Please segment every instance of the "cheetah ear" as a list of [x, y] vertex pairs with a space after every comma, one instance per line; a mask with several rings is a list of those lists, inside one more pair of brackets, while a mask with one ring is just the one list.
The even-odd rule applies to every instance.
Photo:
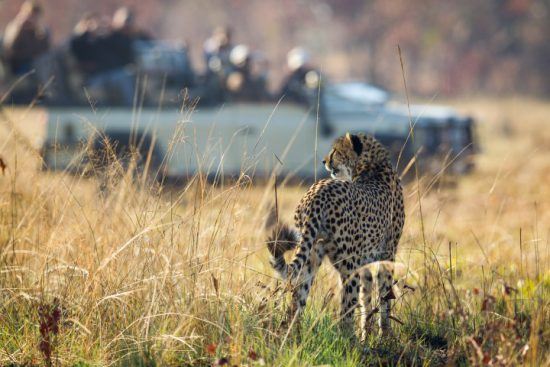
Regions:
[[353, 149], [358, 156], [362, 153], [363, 147], [363, 145], [360, 139], [357, 135], [353, 135], [348, 132], [346, 135], [346, 138], [349, 142], [352, 145]]

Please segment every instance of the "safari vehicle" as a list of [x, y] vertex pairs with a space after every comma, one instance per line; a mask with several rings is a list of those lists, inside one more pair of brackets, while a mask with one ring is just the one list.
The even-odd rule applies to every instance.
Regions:
[[110, 108], [94, 111], [90, 108], [49, 108], [47, 120], [47, 135], [43, 148], [44, 161], [47, 169], [61, 169], [78, 170], [83, 161], [81, 152], [84, 146], [96, 150], [104, 148], [107, 141], [116, 147], [115, 153], [122, 155], [133, 147], [142, 157], [149, 157], [150, 171], [175, 179], [188, 178], [200, 172], [210, 176], [267, 176], [274, 173], [312, 179], [327, 174], [321, 165], [322, 157], [328, 151], [335, 138], [347, 132], [373, 134], [390, 149], [394, 161], [402, 172], [414, 158], [421, 169], [438, 170], [445, 168], [452, 172], [461, 173], [471, 168], [471, 156], [473, 152], [472, 118], [464, 117], [445, 107], [415, 106], [408, 107], [389, 102], [389, 95], [384, 91], [369, 85], [360, 83], [341, 83], [328, 86], [324, 98], [325, 119], [319, 119], [316, 112], [295, 104], [255, 103], [230, 103], [215, 107], [199, 107], [193, 110], [146, 108], [132, 110], [125, 108]]
[[[348, 132], [373, 134], [390, 149], [394, 162], [400, 171], [407, 171], [413, 161], [423, 170], [463, 173], [472, 167], [472, 155], [475, 150], [472, 119], [458, 114], [449, 108], [429, 106], [409, 106], [393, 102], [388, 92], [368, 84], [355, 82], [327, 84], [318, 108], [310, 109], [297, 104], [270, 102], [230, 102], [219, 98], [217, 82], [194, 74], [185, 48], [180, 45], [156, 41], [135, 44], [137, 60], [136, 71], [142, 81], [144, 99], [139, 108], [90, 106], [88, 98], [81, 92], [83, 81], [66, 44], [41, 57], [32, 76], [48, 87], [43, 96], [47, 115], [46, 136], [42, 149], [46, 169], [81, 171], [89, 161], [90, 150], [97, 152], [104, 151], [107, 145], [118, 158], [125, 158], [131, 150], [141, 156], [140, 164], [148, 160], [149, 172], [159, 172], [159, 176], [177, 179], [186, 178], [200, 172], [210, 176], [234, 176], [242, 174], [253, 176], [267, 176], [273, 172], [310, 179], [327, 174], [320, 163], [336, 137]], [[200, 104], [182, 110], [179, 104], [182, 85], [191, 85], [189, 98], [200, 97]]]

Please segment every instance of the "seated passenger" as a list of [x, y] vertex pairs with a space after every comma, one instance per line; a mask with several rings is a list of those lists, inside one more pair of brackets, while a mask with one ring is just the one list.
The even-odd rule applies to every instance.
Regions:
[[95, 73], [98, 72], [98, 61], [97, 54], [99, 51], [98, 47], [99, 34], [98, 30], [99, 26], [99, 20], [96, 14], [91, 13], [85, 14], [75, 27], [69, 43], [70, 45], [70, 50], [76, 61], [79, 69], [86, 77]]
[[266, 86], [266, 78], [265, 74], [255, 73], [253, 69], [255, 61], [247, 46], [243, 45], [236, 45], [230, 53], [230, 60], [232, 69], [229, 73], [226, 79], [226, 87], [229, 99], [235, 101], [267, 101], [269, 98]]
[[203, 47], [204, 57], [208, 72], [219, 73], [225, 74], [231, 66], [229, 58], [230, 54], [233, 49], [232, 38], [232, 30], [228, 27], [217, 27], [213, 32], [212, 36], [205, 41]]
[[287, 64], [289, 72], [280, 91], [279, 96], [282, 100], [303, 105], [311, 109], [315, 110], [319, 120], [319, 126], [321, 134], [328, 135], [332, 132], [332, 128], [329, 123], [324, 101], [323, 102], [324, 92], [323, 83], [320, 72], [311, 65], [309, 55], [306, 50], [300, 47], [296, 47], [287, 54]]
[[134, 18], [132, 12], [127, 8], [123, 7], [118, 9], [114, 14], [109, 31], [102, 33], [95, 17], [84, 19], [77, 25], [71, 44], [71, 49], [79, 64], [80, 69], [84, 72], [86, 80], [85, 84], [92, 96], [99, 100], [103, 100], [107, 103], [128, 106], [132, 106], [135, 93], [135, 74], [133, 68], [135, 61], [134, 48], [134, 41], [148, 39], [148, 35], [137, 30], [134, 25]]
[[202, 81], [202, 85], [200, 93], [200, 103], [206, 105], [216, 105], [225, 101], [227, 97], [226, 79], [232, 68], [230, 60], [229, 61], [231, 51], [234, 47], [232, 43], [232, 30], [228, 27], [217, 27], [213, 32], [212, 36], [207, 39], [203, 45], [203, 54], [206, 67], [206, 71]]
[[147, 32], [137, 27], [135, 21], [135, 15], [133, 11], [129, 8], [124, 6], [117, 9], [113, 15], [112, 26], [112, 30], [114, 34], [118, 34], [130, 38], [132, 42], [139, 41], [148, 41], [152, 40], [151, 35]]
[[41, 19], [43, 11], [42, 7], [35, 1], [29, 1], [24, 2], [14, 20], [9, 23], [6, 28], [2, 46], [5, 59], [12, 73], [16, 75], [24, 74], [32, 69], [32, 63], [41, 55], [48, 51], [50, 47], [50, 41], [49, 32], [41, 23]]
[[320, 74], [316, 69], [311, 66], [309, 54], [302, 47], [296, 47], [287, 54], [287, 64], [289, 71], [278, 96], [284, 100], [297, 103], [307, 105], [317, 104], [318, 91], [319, 93], [322, 87]]

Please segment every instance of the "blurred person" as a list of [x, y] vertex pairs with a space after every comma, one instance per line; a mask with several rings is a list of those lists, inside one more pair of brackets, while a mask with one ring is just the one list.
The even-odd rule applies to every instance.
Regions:
[[119, 70], [135, 64], [134, 43], [137, 38], [134, 22], [134, 15], [128, 8], [123, 7], [116, 10], [112, 18], [110, 30], [105, 36], [101, 38], [101, 44], [105, 49], [110, 65], [108, 65], [110, 70]]
[[323, 135], [327, 135], [331, 133], [332, 129], [329, 123], [323, 99], [324, 95], [324, 89], [321, 77], [321, 73], [312, 65], [309, 53], [303, 47], [295, 47], [287, 53], [287, 65], [289, 72], [284, 81], [279, 93], [279, 97], [285, 101], [299, 104], [315, 110], [319, 118], [319, 126]]
[[75, 29], [75, 35], [71, 43], [72, 49], [86, 78], [86, 84], [92, 96], [107, 100], [111, 104], [117, 104], [132, 107], [135, 93], [135, 70], [136, 58], [134, 47], [136, 41], [150, 40], [149, 35], [135, 27], [135, 18], [133, 12], [128, 7], [121, 7], [115, 11], [108, 27], [99, 19], [83, 19]]
[[79, 70], [88, 76], [98, 71], [98, 65], [99, 25], [99, 19], [97, 15], [92, 13], [88, 13], [81, 18], [75, 27], [69, 42], [71, 52], [76, 59]]
[[217, 73], [227, 71], [227, 68], [230, 68], [230, 54], [233, 48], [232, 37], [232, 29], [229, 27], [216, 27], [211, 36], [204, 42], [203, 49], [205, 62], [208, 71]]
[[301, 104], [309, 105], [313, 102], [312, 98], [316, 97], [322, 86], [320, 73], [312, 66], [309, 53], [303, 47], [295, 47], [287, 55], [287, 66], [289, 71], [283, 82], [279, 95], [284, 100]]
[[[233, 48], [232, 37], [232, 28], [220, 26], [214, 29], [211, 36], [203, 43], [203, 54], [206, 67], [206, 72], [203, 78], [203, 85], [201, 93], [201, 103], [212, 105], [219, 104], [227, 99], [227, 79], [233, 68], [230, 61], [230, 53]], [[236, 77], [229, 83], [233, 86], [239, 84]]]
[[237, 45], [232, 50], [229, 57], [232, 69], [229, 73], [226, 80], [226, 88], [230, 99], [236, 101], [263, 101], [268, 99], [265, 75], [255, 73], [254, 68], [255, 58], [246, 45]]
[[23, 3], [18, 14], [6, 27], [3, 42], [4, 57], [12, 73], [16, 75], [21, 75], [31, 70], [33, 62], [40, 56], [47, 52], [50, 48], [50, 35], [48, 29], [41, 23], [43, 12], [42, 6], [37, 1], [28, 0]]
[[119, 33], [124, 35], [128, 37], [133, 41], [147, 41], [152, 40], [151, 35], [147, 32], [137, 27], [135, 21], [135, 15], [132, 9], [124, 6], [117, 9], [113, 15], [112, 24], [112, 29], [113, 33]]

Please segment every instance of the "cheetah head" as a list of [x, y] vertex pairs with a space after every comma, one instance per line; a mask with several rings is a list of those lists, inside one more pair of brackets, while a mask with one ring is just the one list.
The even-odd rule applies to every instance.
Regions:
[[355, 177], [362, 173], [371, 171], [377, 167], [382, 163], [388, 163], [388, 153], [386, 148], [374, 138], [361, 133], [357, 134], [352, 134], [348, 133], [346, 135], [336, 139], [329, 154], [324, 158], [323, 163], [333, 178], [350, 181]]

